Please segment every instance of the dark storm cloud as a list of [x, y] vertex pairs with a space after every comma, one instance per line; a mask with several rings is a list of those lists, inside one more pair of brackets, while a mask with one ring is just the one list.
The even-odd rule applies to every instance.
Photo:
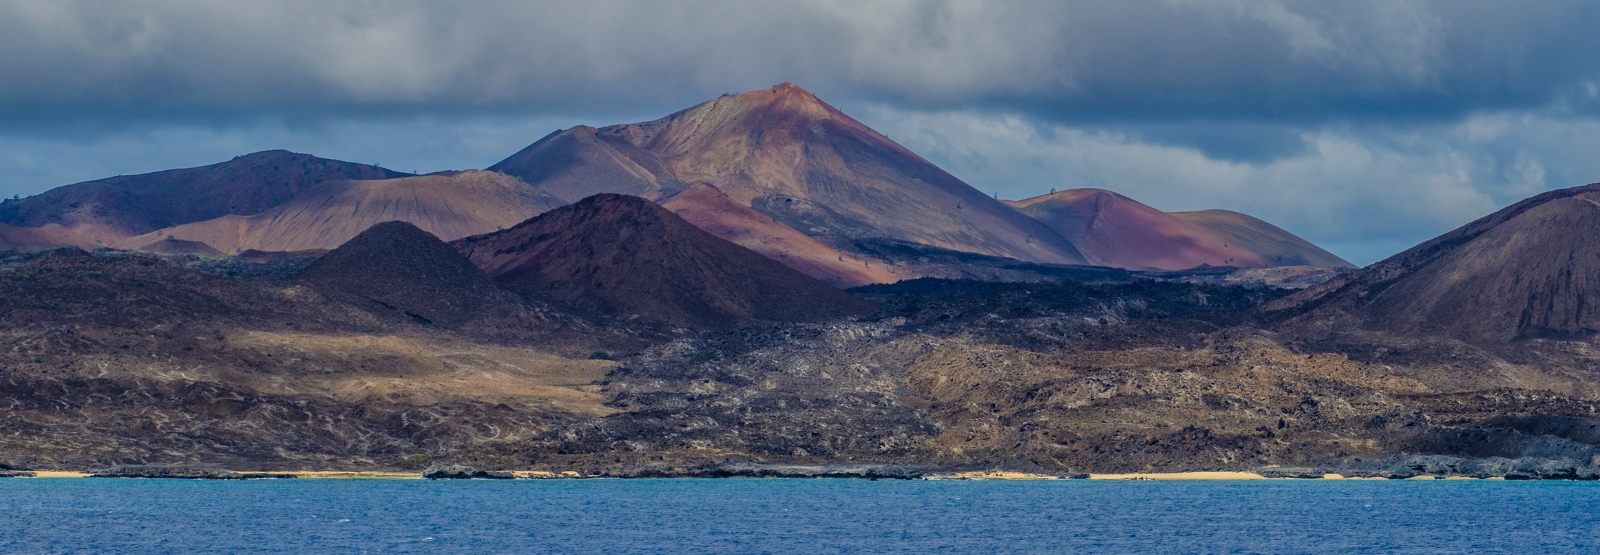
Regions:
[[981, 103], [1075, 121], [1166, 120], [1208, 118], [1314, 121], [1327, 118], [1453, 116], [1477, 110], [1538, 107], [1566, 98], [1582, 110], [1592, 109], [1597, 63], [1587, 30], [1600, 16], [1600, 3], [1558, 3], [1355, 1], [1340, 2], [1152, 1], [1106, 2], [556, 2], [218, 2], [166, 1], [100, 2], [13, 0], [0, 4], [0, 110], [11, 119], [120, 114], [245, 113], [284, 110], [606, 109], [619, 104], [680, 104], [714, 94], [792, 80], [835, 96], [926, 108], [964, 108]]
[[1367, 261], [1539, 190], [1600, 180], [1592, 152], [1600, 145], [1600, 48], [1591, 37], [1600, 2], [1167, 0], [1127, 1], [618, 1], [554, 2], [379, 0], [248, 2], [156, 0], [0, 0], [0, 194], [33, 193], [74, 180], [214, 162], [251, 150], [288, 148], [369, 162], [405, 159], [425, 170], [485, 166], [560, 125], [613, 123], [653, 118], [725, 93], [796, 81], [981, 188], [1014, 198], [1077, 185], [1111, 187], [1166, 209], [1217, 207], [1247, 211]]

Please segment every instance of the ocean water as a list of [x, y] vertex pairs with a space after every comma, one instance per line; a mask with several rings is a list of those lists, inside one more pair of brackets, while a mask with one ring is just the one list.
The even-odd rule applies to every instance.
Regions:
[[1600, 484], [1578, 482], [1425, 481], [1197, 481], [1173, 482], [1070, 481], [1054, 482], [795, 480], [790, 479], [470, 481], [374, 480], [268, 480], [237, 482], [118, 479], [0, 479], [0, 553], [1535, 553], [1600, 553]]

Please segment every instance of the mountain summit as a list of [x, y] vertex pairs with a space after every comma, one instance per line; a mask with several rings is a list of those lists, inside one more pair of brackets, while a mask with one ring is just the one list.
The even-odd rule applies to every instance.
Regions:
[[578, 127], [554, 133], [490, 168], [525, 180], [571, 202], [596, 193], [621, 193], [659, 200], [680, 192], [690, 183], [709, 183], [740, 205], [748, 206], [808, 235], [841, 244], [856, 239], [888, 239], [1037, 262], [1079, 264], [1087, 262], [1070, 242], [1046, 227], [972, 187], [791, 83], [722, 97], [654, 121], [597, 128]]

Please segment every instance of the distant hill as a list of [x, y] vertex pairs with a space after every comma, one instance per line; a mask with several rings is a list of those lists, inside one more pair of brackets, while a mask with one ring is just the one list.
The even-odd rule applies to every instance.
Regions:
[[1073, 189], [1007, 203], [1018, 210], [1038, 220], [1075, 244], [1093, 264], [1124, 268], [1144, 268], [1179, 270], [1205, 265], [1256, 268], [1305, 265], [1335, 267], [1352, 267], [1349, 263], [1271, 224], [1242, 214], [1218, 210], [1178, 213], [1166, 213], [1114, 192], [1101, 189]]
[[701, 183], [692, 185], [675, 195], [662, 201], [661, 205], [702, 230], [755, 251], [809, 276], [842, 288], [878, 283], [891, 283], [899, 279], [884, 262], [841, 251], [780, 223], [748, 207], [734, 202], [713, 186]]
[[41, 250], [65, 246], [72, 246], [84, 249], [91, 249], [96, 246], [94, 241], [58, 224], [51, 224], [39, 227], [18, 227], [0, 223], [0, 251], [28, 251]]
[[1594, 244], [1600, 233], [1600, 183], [1548, 192], [1520, 202], [1360, 270], [1338, 277], [1266, 306], [1269, 311], [1312, 324], [1326, 322], [1338, 327], [1343, 318], [1352, 318], [1357, 326], [1393, 332], [1450, 336], [1471, 341], [1505, 342], [1531, 338], [1583, 338], [1600, 331], [1600, 314], [1594, 301], [1600, 298], [1600, 251]]
[[544, 214], [506, 230], [457, 240], [451, 244], [503, 286], [533, 299], [552, 299], [585, 313], [616, 318], [637, 318], [683, 328], [723, 329], [755, 322], [822, 320], [875, 311], [871, 304], [750, 250], [707, 233], [664, 208], [639, 197], [602, 193]]
[[737, 205], [751, 207], [785, 225], [826, 242], [871, 237], [900, 240], [954, 250], [1049, 263], [1080, 264], [1086, 262], [1073, 245], [1039, 223], [1020, 214], [825, 103], [796, 85], [786, 83], [772, 88], [718, 98], [655, 121], [598, 128], [579, 127], [552, 134], [490, 168], [520, 177], [570, 202], [597, 193], [621, 193], [659, 200], [680, 192], [688, 183], [704, 182], [715, 186]]
[[442, 240], [410, 223], [399, 221], [388, 221], [371, 226], [354, 238], [323, 256], [295, 276], [296, 281], [309, 284], [325, 294], [349, 300], [371, 311], [392, 313], [423, 324], [457, 327], [477, 317], [520, 307], [523, 303], [517, 296], [496, 286], [485, 273]]
[[222, 252], [235, 253], [247, 250], [290, 251], [336, 248], [377, 223], [395, 220], [410, 222], [436, 236], [450, 240], [509, 227], [564, 203], [560, 200], [517, 179], [494, 172], [471, 170], [382, 180], [331, 181], [306, 190], [287, 203], [252, 216], [230, 216], [159, 230], [113, 243], [117, 248], [147, 250], [148, 246], [168, 238], [205, 243]]
[[1260, 255], [1269, 267], [1290, 266], [1310, 266], [1332, 268], [1356, 268], [1353, 264], [1303, 239], [1260, 219], [1241, 213], [1224, 210], [1205, 210], [1184, 212], [1170, 212], [1169, 215], [1204, 229], [1223, 239], [1229, 245], [1238, 246]]
[[24, 227], [37, 227], [54, 223], [69, 228], [88, 238], [108, 244], [118, 240], [164, 228], [231, 215], [251, 215], [285, 203], [313, 185], [330, 180], [394, 178], [409, 175], [369, 165], [332, 160], [275, 149], [246, 155], [227, 162], [207, 166], [109, 178], [59, 187], [28, 198], [0, 203], [0, 223]]

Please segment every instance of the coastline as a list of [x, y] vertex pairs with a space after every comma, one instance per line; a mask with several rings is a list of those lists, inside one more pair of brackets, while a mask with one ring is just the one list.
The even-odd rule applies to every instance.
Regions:
[[[1073, 475], [1058, 475], [997, 470], [932, 473], [910, 477], [895, 476], [895, 479], [948, 480], [1058, 481], [1080, 479], [1099, 481], [1288, 481], [1315, 480], [1333, 481], [1486, 480], [1505, 481], [1505, 477], [1440, 476], [1426, 475], [1403, 478], [1364, 476], [1346, 476], [1330, 473], [1319, 476], [1272, 476], [1254, 472], [1232, 471], [1201, 471], [1158, 473], [1097, 473]], [[428, 478], [424, 472], [329, 470], [241, 472], [214, 471], [210, 474], [189, 476], [156, 475], [142, 476], [97, 476], [95, 471], [26, 471], [15, 478], [34, 478], [57, 479], [65, 478], [196, 479], [268, 479], [281, 478], [304, 479], [366, 479], [389, 480], [456, 479], [462, 478]], [[657, 475], [640, 476], [586, 475], [576, 471], [515, 470], [501, 472], [499, 478], [470, 478], [528, 480], [663, 478], [811, 478], [878, 479], [883, 476], [851, 472], [805, 473], [772, 472], [749, 475], [712, 474], [667, 476]]]

